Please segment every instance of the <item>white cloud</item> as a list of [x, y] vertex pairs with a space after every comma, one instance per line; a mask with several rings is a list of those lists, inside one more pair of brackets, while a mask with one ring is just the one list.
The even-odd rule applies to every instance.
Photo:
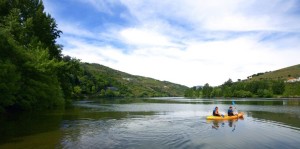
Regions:
[[151, 77], [156, 79], [169, 81], [190, 86], [197, 85], [203, 85], [208, 82], [211, 85], [219, 85], [230, 78], [234, 80], [243, 79], [255, 73], [274, 70], [300, 63], [298, 55], [300, 55], [299, 30], [300, 22], [296, 15], [291, 15], [291, 9], [295, 9], [294, 6], [295, 1], [284, 1], [276, 0], [256, 1], [228, 0], [224, 1], [212, 0], [195, 1], [191, 0], [183, 1], [175, 0], [153, 1], [142, 1], [128, 0], [114, 1], [106, 4], [102, 1], [89, 0], [85, 1], [99, 11], [101, 9], [110, 15], [110, 13], [116, 13], [114, 5], [124, 5], [131, 17], [125, 18], [135, 20], [136, 24], [121, 26], [114, 24], [114, 22], [103, 22], [112, 25], [104, 29], [97, 31], [96, 27], [92, 30], [81, 25], [80, 21], [70, 23], [60, 20], [62, 30], [66, 33], [60, 40], [65, 46], [63, 53], [80, 59], [85, 62], [90, 62], [102, 64], [112, 68], [136, 75]]
[[256, 41], [255, 38], [241, 37], [241, 38], [223, 41], [197, 42], [186, 43], [186, 49], [182, 50], [178, 48], [144, 47], [136, 49], [129, 54], [123, 52], [119, 49], [111, 47], [104, 47], [96, 44], [92, 45], [76, 39], [68, 39], [69, 43], [68, 44], [73, 46], [70, 49], [66, 48], [65, 53], [76, 57], [86, 62], [98, 63], [126, 72], [137, 75], [152, 77], [161, 80], [165, 80], [190, 86], [207, 83], [211, 85], [220, 85], [228, 79], [230, 78], [234, 80], [243, 79], [255, 73], [278, 69], [294, 63], [296, 58], [300, 53], [300, 51], [295, 50], [285, 51], [270, 49], [263, 44]]
[[82, 3], [91, 5], [91, 6], [96, 8], [97, 10], [98, 11], [106, 13], [110, 15], [114, 15], [112, 14], [114, 13], [111, 7], [116, 4], [114, 3], [119, 1], [113, 0], [108, 0], [110, 1], [102, 0], [77, 0]]
[[166, 37], [158, 33], [150, 31], [147, 29], [128, 28], [125, 29], [120, 32], [121, 39], [122, 37], [126, 43], [141, 46], [170, 46], [173, 44], [171, 43], [170, 43]]
[[272, 0], [259, 1], [253, 0], [249, 1], [241, 0], [228, 0], [224, 1], [216, 0], [204, 0], [200, 1], [188, 0], [184, 1], [178, 0], [150, 1], [145, 2], [139, 1], [123, 0], [123, 4], [127, 6], [133, 15], [137, 17], [142, 22], [150, 22], [153, 20], [161, 18], [164, 19], [171, 19], [178, 22], [184, 22], [192, 26], [196, 29], [205, 30], [243, 31], [264, 30], [290, 30], [295, 31], [299, 30], [299, 21], [294, 21], [298, 19], [291, 15], [289, 11], [296, 6], [297, 1], [291, 0], [292, 1]]

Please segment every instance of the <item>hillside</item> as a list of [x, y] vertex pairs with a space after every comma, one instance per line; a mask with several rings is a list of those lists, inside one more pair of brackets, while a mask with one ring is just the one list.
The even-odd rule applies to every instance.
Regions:
[[263, 73], [258, 73], [248, 77], [248, 80], [254, 81], [261, 80], [283, 80], [285, 81], [289, 79], [290, 78], [299, 78], [300, 76], [300, 64], [296, 65], [288, 67], [273, 71], [271, 71]]
[[140, 76], [136, 76], [116, 70], [110, 68], [99, 64], [81, 63], [81, 65], [83, 72], [82, 76], [79, 76], [78, 84], [77, 88], [80, 87], [80, 92], [76, 93], [99, 97], [112, 97], [110, 96], [117, 97], [152, 97], [175, 96], [183, 96], [185, 91], [188, 87], [181, 85], [165, 81], [161, 81], [150, 78]]
[[280, 69], [275, 71], [262, 73], [258, 73], [250, 76], [246, 80], [234, 82], [230, 79], [223, 84], [219, 86], [213, 87], [209, 86], [208, 84], [202, 87], [193, 87], [185, 91], [185, 97], [202, 98], [235, 98], [248, 98], [252, 97], [257, 98], [274, 98], [278, 97], [293, 98], [300, 98], [300, 64], [296, 65]]

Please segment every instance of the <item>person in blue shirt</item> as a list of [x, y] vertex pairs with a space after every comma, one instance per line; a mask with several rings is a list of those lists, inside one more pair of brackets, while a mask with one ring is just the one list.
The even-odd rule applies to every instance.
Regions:
[[235, 115], [233, 111], [232, 106], [230, 106], [228, 110], [228, 116], [234, 116]]

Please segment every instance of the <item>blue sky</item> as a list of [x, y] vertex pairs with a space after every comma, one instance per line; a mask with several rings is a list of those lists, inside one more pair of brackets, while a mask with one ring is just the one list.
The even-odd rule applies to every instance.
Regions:
[[63, 0], [44, 0], [45, 11], [51, 14], [57, 22], [59, 29], [63, 31], [63, 35], [56, 41], [64, 46], [63, 54], [78, 58], [83, 62], [98, 63], [130, 74], [144, 76], [189, 86], [202, 85], [208, 83], [213, 86], [220, 85], [230, 78], [234, 81], [238, 79], [244, 79], [253, 74], [260, 72], [270, 71], [293, 65], [300, 64], [300, 2], [295, 0], [169, 0]]

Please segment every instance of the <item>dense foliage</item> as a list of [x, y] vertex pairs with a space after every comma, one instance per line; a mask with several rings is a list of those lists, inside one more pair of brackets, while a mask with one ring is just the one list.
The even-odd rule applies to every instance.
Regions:
[[55, 21], [50, 15], [45, 13], [43, 3], [39, 0], [0, 0], [0, 71], [0, 111], [9, 110], [29, 110], [51, 108], [64, 105], [67, 99], [71, 98], [72, 88], [70, 84], [72, 79], [71, 76], [77, 73], [76, 67], [79, 67], [79, 63], [77, 60], [61, 56], [61, 46], [57, 44], [55, 40], [60, 36], [61, 32], [57, 29], [57, 25]]
[[197, 98], [201, 97], [205, 98], [226, 97], [224, 98], [233, 97], [241, 98], [250, 97], [258, 97], [262, 98], [279, 97], [299, 97], [300, 95], [300, 82], [287, 83], [282, 80], [271, 80], [249, 81], [244, 81], [234, 82], [230, 79], [221, 85], [216, 87], [212, 87], [207, 84], [206, 84], [202, 87], [193, 87], [185, 91], [185, 97], [192, 97]]

